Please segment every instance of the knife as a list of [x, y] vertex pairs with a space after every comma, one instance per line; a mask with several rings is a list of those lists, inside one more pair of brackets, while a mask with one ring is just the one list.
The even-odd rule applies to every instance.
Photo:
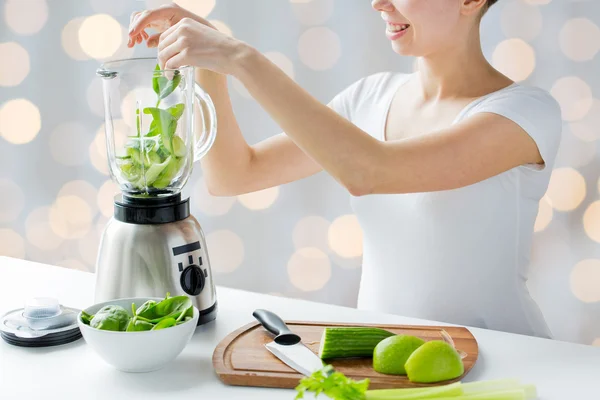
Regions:
[[284, 363], [305, 376], [309, 376], [315, 371], [323, 368], [323, 363], [320, 358], [301, 342], [300, 336], [292, 332], [281, 318], [273, 312], [261, 309], [258, 309], [253, 312], [253, 316], [259, 321], [264, 328], [275, 336], [274, 341], [264, 345], [267, 349]]

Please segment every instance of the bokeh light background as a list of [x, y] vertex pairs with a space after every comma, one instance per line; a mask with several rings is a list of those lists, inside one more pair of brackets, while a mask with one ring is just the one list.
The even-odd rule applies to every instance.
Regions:
[[[102, 60], [156, 54], [145, 48], [128, 49], [125, 44], [130, 12], [163, 4], [163, 0], [0, 0], [0, 254], [93, 272], [100, 235], [112, 211], [112, 197], [117, 189], [107, 176], [101, 86], [94, 72]], [[563, 139], [548, 193], [542, 201], [536, 227], [529, 286], [558, 339], [600, 345], [600, 159], [598, 152], [600, 126], [600, 0], [501, 0], [484, 19], [482, 37], [486, 56], [511, 78], [548, 89], [561, 104], [564, 122]], [[281, 295], [354, 306], [360, 277], [362, 234], [350, 208], [348, 194], [324, 173], [300, 182], [233, 198], [213, 198], [207, 193], [199, 167], [185, 190], [192, 196], [193, 211], [206, 231], [216, 284]], [[391, 50], [379, 15], [363, 0], [177, 0], [183, 6], [212, 20], [220, 29], [257, 47], [319, 100], [326, 102], [342, 89], [364, 75], [386, 70], [412, 72], [414, 59], [397, 57]], [[238, 82], [232, 79], [230, 89], [237, 117], [249, 142], [254, 143], [280, 131]], [[126, 129], [126, 121], [118, 121], [115, 129]]]

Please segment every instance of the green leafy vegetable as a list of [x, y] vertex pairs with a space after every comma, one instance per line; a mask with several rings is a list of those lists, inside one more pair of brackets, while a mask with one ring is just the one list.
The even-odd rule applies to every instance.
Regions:
[[91, 327], [102, 330], [119, 331], [125, 331], [126, 328], [129, 322], [130, 317], [126, 310], [119, 306], [113, 305], [108, 305], [101, 308], [93, 317], [90, 322]]
[[153, 90], [158, 95], [158, 100], [157, 107], [160, 101], [170, 95], [178, 86], [181, 80], [181, 75], [179, 71], [175, 71], [172, 79], [170, 80], [161, 74], [159, 65], [157, 64], [155, 67], [155, 71], [152, 82]]
[[126, 330], [127, 332], [142, 331], [148, 331], [154, 329], [155, 325], [153, 324], [140, 319], [137, 317], [133, 317], [130, 321], [128, 325]]
[[347, 377], [340, 372], [334, 371], [332, 365], [326, 365], [323, 369], [315, 371], [311, 376], [303, 377], [296, 389], [298, 393], [295, 399], [303, 399], [306, 392], [312, 392], [316, 396], [323, 394], [333, 399], [346, 400], [364, 400], [367, 389], [370, 381], [366, 379], [359, 381], [355, 381]]
[[84, 324], [89, 325], [93, 317], [94, 316], [87, 313], [84, 311], [82, 311], [81, 314], [81, 319]]
[[153, 330], [157, 330], [164, 329], [169, 327], [176, 326], [176, 322], [177, 322], [174, 318], [170, 317], [167, 317], [158, 322], [152, 329]]

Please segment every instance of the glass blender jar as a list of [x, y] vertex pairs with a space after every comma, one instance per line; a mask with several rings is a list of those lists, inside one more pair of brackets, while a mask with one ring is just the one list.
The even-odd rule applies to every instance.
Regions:
[[[191, 174], [193, 162], [202, 158], [214, 143], [216, 132], [216, 113], [211, 98], [194, 82], [194, 68], [188, 66], [173, 70], [160, 70], [154, 58], [143, 58], [107, 62], [97, 72], [103, 79], [104, 104], [105, 108], [107, 152], [111, 176], [127, 196], [161, 196], [179, 193]], [[113, 123], [117, 117], [122, 118], [128, 128], [127, 132], [115, 132]], [[200, 125], [199, 135], [196, 134], [196, 125]]]
[[200, 312], [199, 325], [216, 318], [216, 294], [204, 234], [197, 220], [190, 214], [189, 198], [182, 198], [181, 191], [191, 175], [193, 163], [201, 159], [209, 150], [214, 142], [216, 133], [216, 113], [211, 98], [194, 82], [194, 68], [188, 66], [173, 70], [161, 70], [153, 57], [106, 62], [97, 71], [103, 82], [107, 155], [111, 177], [119, 186], [122, 193], [114, 198], [114, 215], [107, 224], [101, 239], [96, 268], [96, 302], [129, 297], [164, 297], [168, 292], [172, 295], [188, 295]]

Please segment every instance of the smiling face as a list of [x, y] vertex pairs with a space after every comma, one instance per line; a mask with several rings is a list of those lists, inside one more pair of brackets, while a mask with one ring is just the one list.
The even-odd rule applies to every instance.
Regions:
[[478, 28], [479, 21], [485, 5], [485, 0], [372, 0], [372, 7], [381, 13], [381, 17], [386, 21], [386, 36], [391, 40], [394, 51], [401, 55], [422, 57], [435, 53], [442, 49], [450, 49], [465, 42], [472, 33], [474, 28]]

